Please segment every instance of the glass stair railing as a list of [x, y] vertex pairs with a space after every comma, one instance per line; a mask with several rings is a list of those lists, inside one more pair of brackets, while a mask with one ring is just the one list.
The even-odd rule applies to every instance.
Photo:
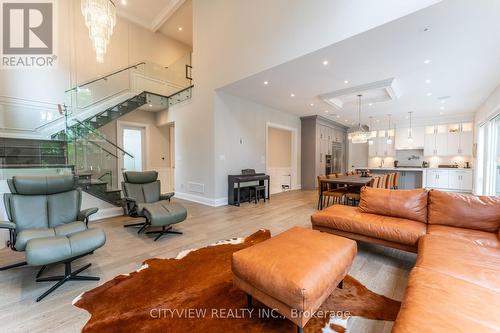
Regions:
[[60, 113], [64, 115], [65, 124], [63, 129], [51, 136], [52, 139], [66, 142], [68, 163], [74, 165], [74, 173], [78, 176], [80, 185], [83, 190], [101, 199], [116, 205], [120, 205], [121, 194], [119, 181], [120, 165], [123, 155], [133, 158], [135, 157], [116, 144], [117, 138], [106, 137], [100, 129], [111, 122], [146, 105], [160, 107], [166, 109], [191, 98], [193, 85], [190, 76], [190, 54], [185, 56], [167, 68], [148, 62], [142, 62], [117, 71], [108, 75], [92, 80], [66, 91], [66, 102]]

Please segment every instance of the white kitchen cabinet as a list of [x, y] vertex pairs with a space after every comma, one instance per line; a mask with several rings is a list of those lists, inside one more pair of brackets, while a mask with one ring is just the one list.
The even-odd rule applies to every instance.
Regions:
[[455, 170], [451, 169], [441, 170], [436, 170], [430, 169], [426, 171], [426, 182], [425, 187], [430, 188], [434, 188], [446, 191], [472, 192], [472, 169], [459, 169]]
[[424, 156], [441, 156], [446, 155], [447, 150], [448, 134], [446, 133], [434, 133], [430, 134], [426, 133], [424, 140]]
[[449, 170], [449, 185], [448, 189], [452, 190], [468, 192], [472, 191], [472, 170]]
[[377, 157], [378, 155], [378, 149], [379, 147], [378, 142], [378, 138], [374, 138], [373, 140], [373, 144], [369, 144], [368, 147], [368, 153], [369, 157]]
[[467, 132], [461, 132], [460, 139], [460, 155], [468, 156], [472, 156], [473, 150], [473, 134], [472, 130]]
[[425, 187], [431, 188], [444, 189], [448, 189], [449, 185], [449, 174], [448, 170], [427, 170], [426, 185]]
[[473, 134], [470, 130], [466, 132], [452, 132], [448, 133], [448, 139], [446, 155], [449, 156], [472, 156]]
[[420, 149], [424, 148], [425, 134], [425, 127], [412, 127], [412, 136], [413, 140], [409, 143], [408, 139], [410, 128], [400, 128], [396, 129], [395, 144], [395, 150], [406, 149]]

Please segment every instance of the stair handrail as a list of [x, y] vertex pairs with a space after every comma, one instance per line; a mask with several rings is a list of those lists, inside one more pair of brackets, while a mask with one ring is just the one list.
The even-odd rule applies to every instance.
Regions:
[[98, 131], [90, 127], [84, 123], [79, 120], [75, 118], [72, 119], [93, 133], [97, 135], [101, 138], [105, 140], [105, 141], [113, 146], [119, 150], [123, 153], [131, 157], [132, 158], [134, 158], [134, 156], [127, 152], [123, 149], [108, 139], [102, 134]]
[[141, 65], [145, 65], [147, 63], [143, 61], [129, 66], [113, 72], [97, 78], [83, 83], [67, 90], [65, 90], [65, 93], [72, 91], [98, 81], [107, 79], [109, 77], [122, 72], [128, 70], [132, 68], [136, 68]]
[[103, 150], [108, 154], [112, 156], [117, 159], [118, 159], [118, 155], [117, 157], [116, 155], [105, 148], [103, 147], [99, 144], [93, 141], [89, 140], [86, 140], [90, 143], [98, 147]]

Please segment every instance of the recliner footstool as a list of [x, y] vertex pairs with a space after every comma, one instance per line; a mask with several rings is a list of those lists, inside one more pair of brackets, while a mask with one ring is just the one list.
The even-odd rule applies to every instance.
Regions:
[[125, 196], [123, 199], [123, 206], [125, 214], [135, 217], [145, 217], [146, 222], [128, 224], [124, 227], [140, 227], [138, 234], [151, 227], [161, 227], [161, 229], [152, 231], [147, 231], [146, 234], [159, 234], [153, 241], [156, 241], [165, 234], [182, 234], [182, 232], [172, 230], [172, 225], [184, 221], [187, 217], [187, 210], [180, 204], [171, 202], [171, 199], [175, 194], [172, 192], [161, 194], [161, 184], [156, 171], [144, 171], [140, 172], [130, 171], [125, 171], [123, 175], [122, 189]]
[[357, 246], [355, 241], [349, 239], [304, 228], [295, 227], [270, 239], [234, 253], [232, 259], [233, 284], [248, 294], [248, 305], [251, 306], [252, 298], [255, 298], [270, 308], [274, 309], [297, 325], [298, 332], [303, 332], [303, 328], [322, 304], [333, 292], [337, 286], [342, 287], [342, 282], [350, 268], [357, 252]]

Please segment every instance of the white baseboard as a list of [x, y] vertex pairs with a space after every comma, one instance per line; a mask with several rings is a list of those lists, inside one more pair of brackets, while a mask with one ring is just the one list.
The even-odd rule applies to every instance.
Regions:
[[90, 221], [100, 220], [103, 219], [117, 216], [121, 216], [125, 213], [123, 213], [123, 208], [119, 207], [112, 207], [110, 208], [103, 208], [99, 209], [97, 213], [92, 215], [90, 218]]
[[177, 198], [189, 201], [194, 202], [213, 207], [217, 207], [227, 205], [228, 201], [228, 197], [222, 198], [215, 198], [217, 199], [208, 198], [183, 192], [175, 192], [175, 197], [173, 198]]
[[294, 185], [292, 188], [292, 190], [301, 190], [301, 184], [297, 185]]

